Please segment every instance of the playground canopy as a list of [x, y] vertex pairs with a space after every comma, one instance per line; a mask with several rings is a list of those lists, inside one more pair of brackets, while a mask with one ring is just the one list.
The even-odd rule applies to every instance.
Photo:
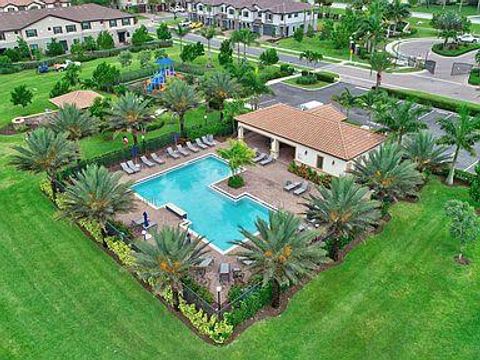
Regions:
[[159, 58], [156, 60], [156, 64], [162, 67], [168, 67], [173, 65], [174, 63], [175, 62], [171, 59], [167, 57], [163, 57], [165, 58]]
[[90, 107], [93, 105], [95, 98], [99, 97], [102, 98], [103, 96], [93, 91], [89, 90], [76, 90], [60, 96], [48, 100], [55, 105], [60, 108], [67, 104], [74, 105], [80, 109], [85, 109]]

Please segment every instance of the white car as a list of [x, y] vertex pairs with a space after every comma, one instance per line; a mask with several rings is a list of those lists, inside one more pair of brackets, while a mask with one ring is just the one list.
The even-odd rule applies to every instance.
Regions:
[[480, 38], [476, 37], [471, 34], [464, 34], [462, 35], [457, 37], [457, 41], [465, 43], [471, 43], [471, 44], [480, 42]]
[[184, 21], [180, 23], [179, 24], [180, 27], [185, 28], [190, 28], [190, 27], [192, 24], [192, 22], [188, 20], [187, 20], [185, 21]]
[[53, 66], [56, 71], [62, 71], [68, 68], [68, 66], [73, 65], [77, 66], [81, 66], [81, 63], [79, 62], [75, 62], [68, 59], [64, 62], [66, 63], [56, 64], [53, 65]]
[[182, 7], [178, 5], [175, 7], [170, 7], [169, 10], [171, 12], [175, 12], [173, 13], [177, 12], [184, 13], [185, 11], [186, 10]]

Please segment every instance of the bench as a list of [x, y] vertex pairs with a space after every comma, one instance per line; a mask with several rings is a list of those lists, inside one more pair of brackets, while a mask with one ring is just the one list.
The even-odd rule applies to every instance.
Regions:
[[175, 205], [171, 203], [167, 203], [165, 206], [166, 209], [172, 212], [178, 216], [183, 219], [186, 219], [187, 217], [187, 212]]

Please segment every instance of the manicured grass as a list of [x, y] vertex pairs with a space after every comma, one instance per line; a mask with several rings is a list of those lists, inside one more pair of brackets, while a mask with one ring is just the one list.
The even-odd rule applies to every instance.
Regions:
[[472, 69], [469, 76], [468, 83], [472, 85], [480, 85], [480, 70], [477, 68], [473, 68], [475, 69]]
[[474, 50], [480, 49], [480, 44], [461, 44], [454, 48], [448, 48], [444, 49], [442, 44], [434, 44], [432, 48], [432, 51], [441, 56], [454, 57], [459, 56]]
[[476, 358], [480, 350], [480, 324], [478, 320], [478, 294], [480, 290], [480, 244], [469, 246], [465, 254], [473, 261], [469, 267], [458, 266], [453, 260], [458, 248], [448, 233], [442, 207], [448, 199], [467, 199], [466, 188], [447, 188], [434, 179], [423, 189], [419, 204], [401, 203], [392, 208], [393, 219], [381, 234], [370, 238], [348, 255], [343, 264], [320, 275], [292, 298], [286, 311], [279, 317], [262, 321], [246, 331], [231, 345], [219, 348], [204, 343], [79, 230], [68, 222], [54, 219], [54, 207], [38, 190], [39, 177], [16, 171], [6, 165], [11, 145], [20, 141], [21, 135], [0, 138], [0, 231], [0, 266], [1, 280], [0, 305], [0, 358], [34, 359], [73, 358], [130, 359], [279, 359], [353, 359], [364, 358], [401, 359], [424, 358], [461, 359]]
[[[414, 12], [433, 13], [431, 14], [440, 13], [443, 11], [443, 6], [441, 5], [433, 4], [427, 7], [426, 5], [418, 6], [415, 7], [410, 10]], [[463, 5], [461, 10], [461, 14], [465, 16], [480, 15], [477, 11], [477, 6], [471, 6], [464, 4]], [[446, 5], [445, 10], [450, 11], [459, 12], [459, 5]]]
[[330, 83], [322, 81], [317, 81], [316, 83], [312, 84], [299, 84], [295, 81], [298, 79], [294, 78], [291, 78], [293, 79], [288, 79], [284, 81], [283, 82], [290, 85], [305, 89], [314, 90], [319, 89], [325, 86], [330, 85]]

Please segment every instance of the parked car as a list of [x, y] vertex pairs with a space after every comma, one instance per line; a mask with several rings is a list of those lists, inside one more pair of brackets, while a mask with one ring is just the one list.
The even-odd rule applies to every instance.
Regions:
[[469, 43], [471, 44], [480, 42], [480, 38], [478, 37], [476, 37], [471, 34], [464, 34], [462, 35], [457, 37], [457, 41], [465, 43]]
[[180, 23], [179, 24], [180, 27], [185, 28], [190, 28], [192, 24], [192, 22], [188, 20], [186, 20]]
[[197, 29], [203, 27], [203, 23], [201, 22], [194, 22], [190, 25], [190, 29]]
[[173, 13], [178, 12], [183, 13], [185, 12], [185, 8], [182, 7], [178, 5], [174, 7], [170, 7], [169, 10], [171, 12], [175, 12]]
[[64, 62], [66, 63], [58, 63], [53, 65], [53, 68], [57, 71], [63, 71], [67, 69], [69, 65], [81, 66], [81, 63], [79, 62], [75, 62], [71, 60], [68, 59]]

